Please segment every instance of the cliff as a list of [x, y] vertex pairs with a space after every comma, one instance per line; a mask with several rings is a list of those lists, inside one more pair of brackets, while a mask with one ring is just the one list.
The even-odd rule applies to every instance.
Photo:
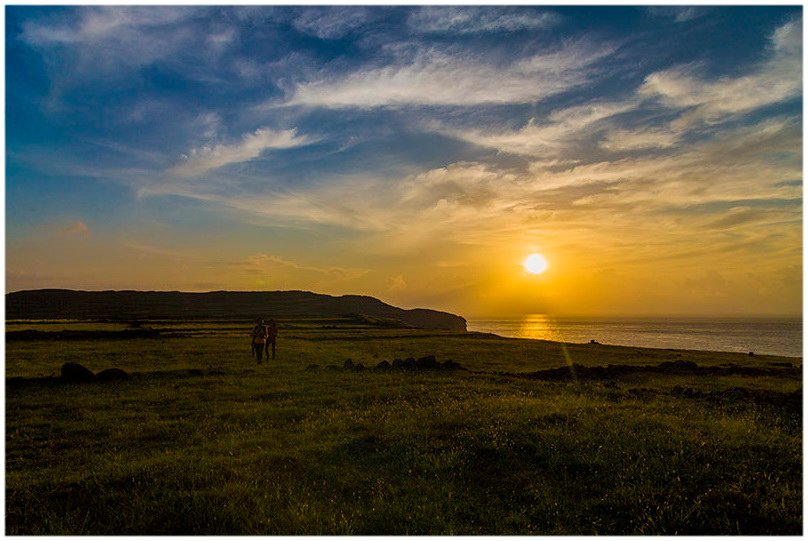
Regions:
[[59, 289], [44, 289], [6, 293], [6, 319], [107, 319], [198, 318], [211, 317], [242, 318], [285, 316], [340, 316], [355, 314], [398, 320], [411, 327], [430, 329], [466, 330], [466, 319], [453, 314], [427, 309], [400, 309], [369, 296], [346, 295], [338, 297], [301, 291], [244, 292], [222, 291], [200, 293], [145, 291], [79, 291]]

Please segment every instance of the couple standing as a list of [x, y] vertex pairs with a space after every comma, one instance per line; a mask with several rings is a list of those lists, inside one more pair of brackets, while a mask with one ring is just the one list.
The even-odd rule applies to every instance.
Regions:
[[275, 360], [275, 349], [277, 333], [277, 326], [274, 320], [259, 318], [251, 333], [252, 339], [252, 352], [256, 357], [259, 365], [262, 361], [264, 352], [266, 352], [267, 359], [269, 359], [269, 347], [272, 346], [272, 359]]

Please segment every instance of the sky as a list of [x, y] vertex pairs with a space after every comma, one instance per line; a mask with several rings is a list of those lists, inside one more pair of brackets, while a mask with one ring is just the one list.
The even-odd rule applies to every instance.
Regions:
[[[6, 6], [6, 291], [45, 288], [169, 290], [307, 290], [321, 293], [370, 295], [403, 308], [428, 307], [475, 317], [540, 313], [564, 315], [799, 315], [802, 304], [802, 8], [710, 6], [547, 6], [301, 6], [148, 6], [134, 7]], [[532, 252], [544, 255], [548, 269], [539, 275], [526, 272], [522, 262]]]

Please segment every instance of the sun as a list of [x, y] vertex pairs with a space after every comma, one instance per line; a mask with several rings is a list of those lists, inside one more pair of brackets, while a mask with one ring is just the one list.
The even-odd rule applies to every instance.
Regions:
[[548, 263], [545, 257], [538, 253], [531, 253], [523, 262], [523, 267], [527, 273], [537, 275], [544, 273], [548, 267]]

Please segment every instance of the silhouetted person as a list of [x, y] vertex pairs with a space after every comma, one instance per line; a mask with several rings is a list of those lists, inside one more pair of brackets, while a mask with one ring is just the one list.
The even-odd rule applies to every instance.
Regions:
[[268, 319], [264, 324], [266, 331], [265, 351], [267, 355], [267, 358], [269, 358], [269, 347], [271, 343], [272, 349], [272, 359], [275, 360], [275, 354], [276, 340], [278, 332], [277, 325], [273, 319]]
[[272, 359], [275, 359], [275, 351], [277, 332], [277, 326], [273, 319], [268, 319], [258, 318], [256, 324], [253, 328], [251, 335], [251, 352], [256, 355], [259, 365], [265, 352], [268, 359], [269, 357], [269, 347], [272, 346]]

